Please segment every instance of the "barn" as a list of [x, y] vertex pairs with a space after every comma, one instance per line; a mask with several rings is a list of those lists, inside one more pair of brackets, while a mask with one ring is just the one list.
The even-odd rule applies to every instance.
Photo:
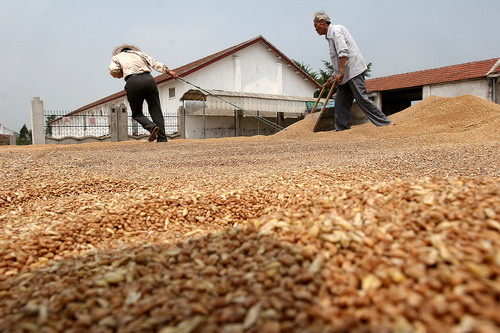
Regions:
[[500, 74], [500, 59], [495, 58], [486, 60], [472, 62], [425, 70], [370, 79], [366, 81], [367, 92], [371, 94], [373, 100], [387, 116], [405, 109], [414, 103], [432, 95], [444, 97], [454, 97], [466, 94], [473, 95], [493, 102], [500, 103], [500, 82], [498, 78]]

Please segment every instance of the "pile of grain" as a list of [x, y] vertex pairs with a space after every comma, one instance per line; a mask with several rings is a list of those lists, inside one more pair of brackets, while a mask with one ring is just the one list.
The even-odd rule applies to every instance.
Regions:
[[[450, 331], [461, 332], [496, 332], [500, 326], [500, 223], [499, 142], [497, 133], [498, 107], [466, 96], [455, 99], [430, 98], [392, 117], [399, 124], [385, 129], [366, 124], [345, 132], [312, 133], [310, 122], [296, 123], [287, 131], [271, 137], [233, 138], [214, 140], [181, 140], [163, 144], [132, 142], [108, 144], [96, 143], [66, 146], [0, 147], [0, 331], [60, 332], [64, 331], [257, 332], [395, 331], [400, 332]], [[464, 111], [454, 115], [453, 110], [475, 109], [474, 122]], [[428, 116], [435, 109], [437, 121]], [[454, 120], [443, 125], [443, 119]]]
[[307, 138], [314, 138], [313, 127], [314, 129], [315, 121], [311, 118], [306, 118], [299, 121], [289, 126], [284, 130], [283, 130], [271, 136], [275, 139], [294, 139], [299, 140]]
[[497, 104], [472, 95], [463, 95], [458, 97], [452, 97], [448, 98], [444, 97], [432, 96], [399, 113], [395, 114], [393, 118], [399, 124], [407, 124], [411, 126], [416, 126], [431, 127], [456, 123], [461, 124], [479, 124], [488, 123], [499, 117], [500, 106]]
[[478, 142], [486, 140], [498, 140], [498, 128], [500, 124], [500, 105], [485, 100], [471, 95], [461, 95], [463, 96], [449, 98], [432, 96], [415, 105], [389, 117], [397, 125], [386, 128], [378, 128], [369, 123], [353, 127], [351, 131], [341, 132], [329, 132], [311, 133], [315, 123], [310, 119], [305, 119], [288, 127], [286, 131], [279, 132], [274, 137], [282, 139], [320, 139], [325, 138], [335, 140], [358, 140], [392, 138], [418, 138], [429, 143], [436, 142], [447, 142], [451, 140], [455, 142], [473, 141]]

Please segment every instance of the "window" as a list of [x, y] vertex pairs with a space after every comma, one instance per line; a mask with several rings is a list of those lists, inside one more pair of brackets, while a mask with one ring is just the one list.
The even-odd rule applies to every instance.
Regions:
[[175, 96], [175, 87], [173, 88], [169, 88], [169, 98], [174, 98]]

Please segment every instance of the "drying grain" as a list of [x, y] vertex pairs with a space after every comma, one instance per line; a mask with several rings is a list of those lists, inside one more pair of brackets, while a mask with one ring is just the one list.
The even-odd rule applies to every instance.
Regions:
[[271, 137], [171, 141], [167, 144], [132, 142], [106, 144], [98, 143], [64, 146], [0, 147], [0, 331], [53, 332], [154, 332], [384, 332], [496, 332], [500, 326], [500, 262], [499, 107], [469, 95], [456, 98], [432, 97], [392, 117], [398, 125], [381, 129], [367, 123], [344, 132], [312, 133], [312, 122], [306, 119]]

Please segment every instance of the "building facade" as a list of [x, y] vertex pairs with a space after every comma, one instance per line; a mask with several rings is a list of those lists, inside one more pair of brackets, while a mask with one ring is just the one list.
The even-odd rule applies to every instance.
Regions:
[[[195, 138], [192, 133], [201, 132], [195, 128], [196, 124], [187, 124], [188, 131], [184, 133], [178, 133], [179, 129], [178, 124], [169, 124], [169, 120], [177, 122], [179, 108], [183, 106], [182, 97], [186, 92], [194, 87], [231, 92], [302, 97], [311, 97], [320, 86], [292, 61], [262, 36], [257, 37], [234, 46], [174, 69], [183, 80], [174, 80], [170, 75], [162, 74], [155, 77], [158, 86], [162, 110], [166, 117], [166, 127], [167, 134], [172, 135], [180, 134], [187, 138]], [[83, 135], [106, 136], [106, 120], [99, 116], [111, 114], [113, 108], [123, 104], [127, 109], [130, 117], [130, 110], [125, 91], [121, 91], [89, 104], [50, 122], [50, 130], [52, 137], [75, 136], [71, 126], [64, 126], [72, 123], [86, 131]], [[129, 118], [129, 135], [145, 135], [145, 131]], [[225, 136], [235, 131], [222, 132], [221, 136]], [[144, 110], [147, 115], [147, 107], [145, 103]], [[307, 107], [304, 101], [304, 112]]]
[[407, 73], [371, 79], [366, 80], [367, 90], [371, 95], [376, 103], [387, 116], [410, 107], [413, 103], [426, 98], [432, 95], [444, 97], [454, 97], [466, 94], [473, 95], [500, 104], [500, 66], [500, 62], [498, 58], [491, 59]]

